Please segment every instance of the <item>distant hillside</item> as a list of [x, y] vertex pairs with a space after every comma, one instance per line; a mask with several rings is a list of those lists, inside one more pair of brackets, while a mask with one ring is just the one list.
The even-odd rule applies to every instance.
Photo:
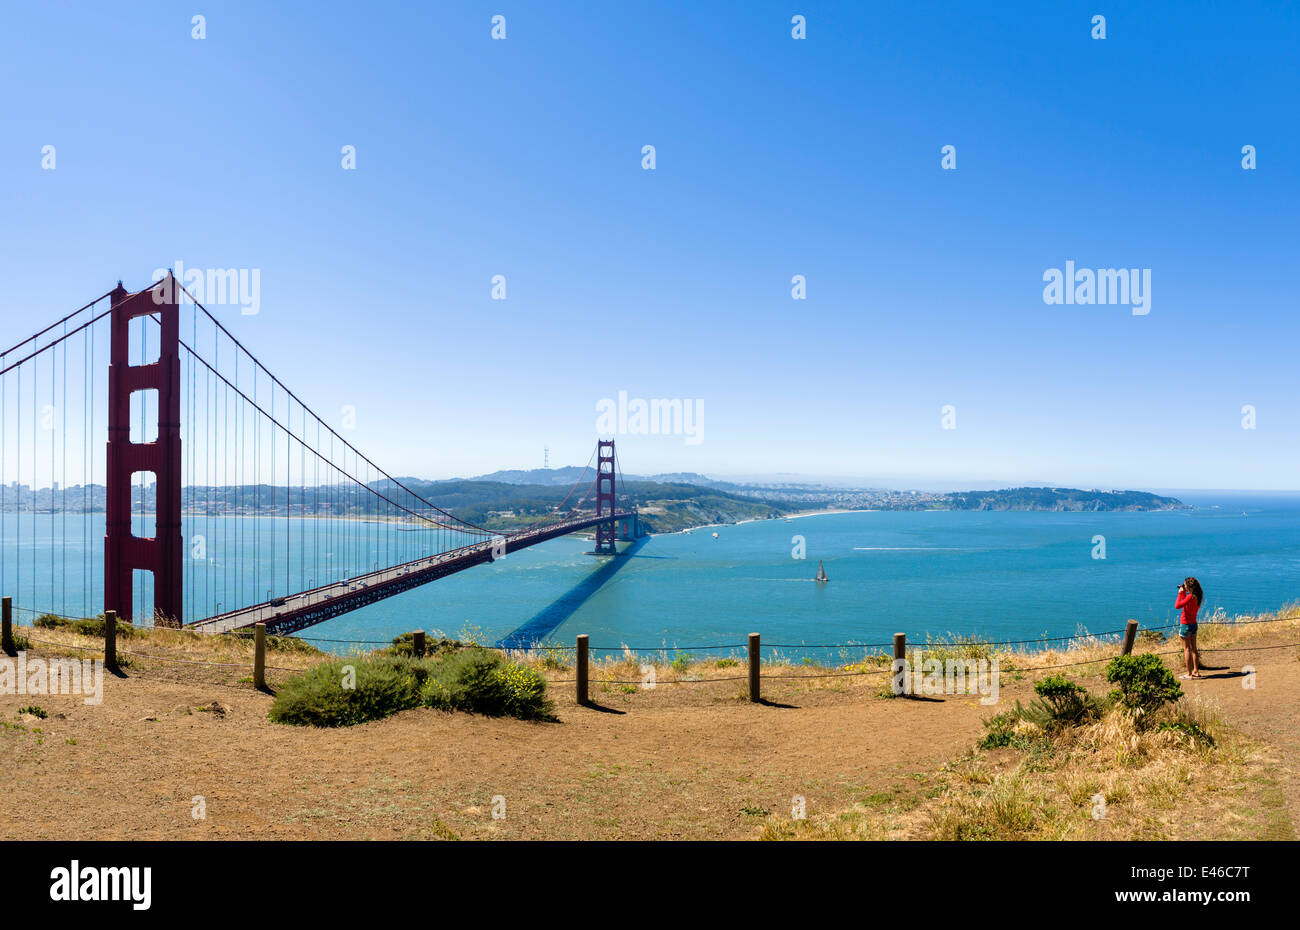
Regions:
[[739, 487], [734, 483], [716, 480], [699, 473], [685, 472], [687, 473], [676, 473], [658, 474], [650, 476], [634, 476], [644, 481], [666, 484], [674, 484], [716, 488], [728, 488]]
[[[514, 485], [559, 485], [570, 486], [583, 474], [584, 468], [575, 466], [566, 466], [555, 468], [542, 468], [522, 470], [502, 470], [464, 480], [476, 482], [493, 482]], [[410, 481], [419, 479], [402, 479], [410, 487]]]
[[[575, 466], [566, 467], [504, 470], [477, 476], [465, 480], [492, 482], [516, 485], [561, 485], [570, 486], [583, 473], [583, 468]], [[736, 487], [732, 484], [712, 479], [702, 474], [686, 472], [662, 474], [648, 476], [624, 474], [624, 479], [701, 487]], [[409, 486], [411, 482], [421, 480], [404, 478], [400, 481]]]
[[1141, 511], [1175, 509], [1185, 506], [1179, 499], [1138, 491], [1084, 490], [1068, 488], [1023, 487], [1004, 490], [953, 492], [939, 496], [938, 500], [945, 501], [950, 508], [960, 510], [1100, 511]]
[[[759, 487], [623, 476], [618, 488], [621, 502], [625, 494], [640, 511], [650, 532], [673, 532], [696, 526], [778, 517], [797, 512], [828, 510], [1133, 511], [1178, 509], [1187, 506], [1177, 499], [1140, 491], [1031, 487], [986, 491], [936, 492], [795, 487]], [[535, 523], [557, 512], [581, 511], [594, 514], [595, 503], [590, 472], [581, 486], [574, 486], [585, 470], [570, 467], [495, 473], [515, 480], [457, 479], [435, 481], [406, 478], [400, 484], [459, 519], [494, 530], [507, 531]], [[369, 492], [357, 485], [337, 485], [322, 495], [306, 487], [261, 484], [241, 486], [187, 486], [182, 489], [182, 509], [189, 514], [223, 513], [245, 515], [336, 515], [373, 518], [377, 512]], [[0, 511], [73, 514], [104, 511], [104, 486], [33, 489], [26, 485], [9, 485], [0, 497]], [[155, 506], [155, 484], [133, 490], [133, 506], [146, 510]], [[381, 479], [369, 488], [391, 494], [391, 482]], [[521, 483], [521, 478], [538, 474], [539, 483]]]
[[[569, 493], [582, 469], [563, 470], [571, 472], [565, 483], [529, 484], [480, 479], [429, 482], [412, 479], [402, 482], [412, 491], [463, 520], [492, 529], [505, 531], [534, 523], [560, 506], [564, 512], [581, 503], [584, 510], [595, 511], [595, 500], [589, 484]], [[619, 488], [619, 495], [627, 494], [642, 513], [643, 521], [649, 532], [664, 533], [709, 523], [728, 523], [779, 516], [797, 509], [795, 504], [755, 499], [715, 489], [677, 483], [662, 483], [625, 477]]]

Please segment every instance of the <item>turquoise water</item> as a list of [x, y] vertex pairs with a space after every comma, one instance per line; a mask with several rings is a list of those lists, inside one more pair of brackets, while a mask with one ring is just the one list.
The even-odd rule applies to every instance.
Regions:
[[[570, 644], [577, 633], [589, 634], [593, 647], [742, 646], [749, 631], [761, 632], [765, 644], [886, 643], [896, 630], [923, 641], [926, 635], [977, 634], [998, 641], [1116, 630], [1131, 616], [1150, 626], [1173, 622], [1176, 586], [1188, 573], [1202, 580], [1208, 611], [1221, 607], [1229, 614], [1269, 610], [1300, 598], [1300, 495], [1184, 495], [1196, 510], [1147, 513], [885, 512], [834, 514], [712, 528], [643, 540], [613, 563], [587, 555], [589, 541], [562, 538], [403, 594], [302, 632], [309, 638], [380, 641], [417, 627], [454, 636], [469, 630], [493, 642], [521, 627], [547, 633], [545, 640]], [[77, 545], [51, 553], [48, 517], [24, 515], [36, 538], [20, 555], [14, 548], [15, 514], [5, 517], [6, 546], [0, 580], [19, 606], [44, 609], [66, 597], [70, 612], [81, 613], [78, 602], [98, 593], [79, 589], [84, 564], [102, 547], [102, 517], [82, 535], [80, 518], [68, 517]], [[220, 578], [234, 575], [236, 553], [191, 567], [195, 606], [229, 596]], [[319, 560], [286, 570], [263, 550], [258, 561], [265, 576], [281, 575], [276, 591], [318, 570]], [[37, 572], [30, 589], [14, 591], [18, 556]], [[812, 581], [820, 558], [831, 580], [823, 586]], [[805, 539], [806, 559], [792, 558], [795, 535]], [[1106, 559], [1093, 559], [1096, 535], [1105, 536]], [[344, 556], [325, 544], [319, 558]]]

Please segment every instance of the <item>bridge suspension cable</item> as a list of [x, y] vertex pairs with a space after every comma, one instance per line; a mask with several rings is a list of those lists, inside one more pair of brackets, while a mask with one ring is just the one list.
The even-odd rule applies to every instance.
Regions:
[[202, 311], [221, 334], [226, 336], [239, 352], [243, 352], [256, 367], [266, 374], [274, 386], [281, 388], [292, 402], [296, 402], [304, 412], [304, 415], [308, 413], [334, 437], [344, 444], [357, 458], [387, 480], [432, 510], [441, 514], [449, 520], [466, 528], [490, 535], [492, 531], [460, 519], [424, 499], [380, 468], [348, 442], [312, 410], [308, 407], [290, 390], [237, 339], [216, 318], [203, 304], [195, 299], [181, 284], [180, 289], [198, 309]]
[[492, 558], [494, 538], [505, 535], [511, 551], [610, 520], [584, 510], [596, 486], [589, 461], [559, 504], [522, 528], [499, 533], [436, 504], [374, 463], [261, 363], [206, 306], [170, 275], [137, 292], [117, 286], [0, 353], [0, 588], [26, 609], [73, 617], [95, 616], [106, 605], [136, 623], [198, 624], [233, 629], [265, 618], [296, 629]]

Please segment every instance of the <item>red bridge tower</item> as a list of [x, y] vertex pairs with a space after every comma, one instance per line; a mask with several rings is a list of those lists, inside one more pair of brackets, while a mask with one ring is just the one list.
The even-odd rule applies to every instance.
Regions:
[[[181, 521], [181, 485], [180, 380], [178, 284], [172, 275], [133, 295], [119, 285], [112, 293], [108, 413], [104, 606], [126, 620], [133, 620], [133, 570], [151, 570], [154, 578], [154, 624], [179, 628], [182, 621], [182, 585], [183, 539]], [[131, 479], [135, 472], [150, 472], [155, 476], [156, 510], [154, 537], [136, 537], [131, 528]], [[129, 324], [132, 319], [153, 315], [161, 324], [160, 356], [156, 362], [133, 366], [129, 363]], [[132, 442], [130, 434], [130, 403], [133, 392], [157, 390], [157, 436], [154, 442]]]
[[615, 444], [613, 440], [598, 440], [596, 483], [597, 499], [597, 517], [609, 515], [610, 521], [596, 524], [596, 539], [595, 554], [616, 554], [615, 540], [616, 536], [615, 522], [612, 518], [616, 510], [615, 484], [616, 480], [615, 461]]

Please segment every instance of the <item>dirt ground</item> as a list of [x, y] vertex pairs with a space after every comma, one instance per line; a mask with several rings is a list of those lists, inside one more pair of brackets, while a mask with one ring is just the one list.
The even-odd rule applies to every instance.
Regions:
[[[142, 663], [106, 681], [103, 704], [90, 707], [74, 696], [0, 696], [0, 839], [95, 839], [626, 838], [753, 838], [768, 812], [789, 816], [796, 795], [804, 798], [809, 815], [832, 813], [933, 770], [973, 745], [992, 711], [974, 696], [919, 700], [882, 699], [877, 675], [764, 682], [767, 704], [749, 704], [741, 681], [664, 685], [651, 692], [596, 686], [597, 709], [576, 706], [569, 683], [553, 686], [558, 722], [535, 723], [418, 709], [350, 729], [320, 730], [272, 724], [265, 716], [272, 698], [238, 682], [240, 671]], [[1261, 649], [1287, 640], [1263, 635], [1246, 650], [1215, 654], [1210, 664], [1232, 667], [1186, 688], [1220, 703], [1224, 718], [1270, 748], [1271, 767], [1293, 825], [1300, 823], [1300, 665], [1295, 648]], [[1030, 678], [1008, 683], [1004, 674], [1001, 702], [1032, 697]], [[19, 709], [36, 702], [49, 714], [45, 720], [17, 722]], [[1257, 688], [1244, 689], [1236, 671], [1245, 664], [1258, 668]], [[192, 816], [201, 796], [205, 817]]]
[[[1232, 651], [1205, 654], [1205, 660], [1211, 668], [1205, 672], [1206, 679], [1200, 682], [1183, 682], [1185, 690], [1197, 693], [1218, 703], [1225, 719], [1261, 744], [1271, 760], [1269, 775], [1277, 781], [1282, 794], [1281, 800], [1290, 822], [1290, 836], [1273, 836], [1269, 838], [1300, 838], [1300, 651], [1280, 644], [1296, 642], [1294, 634], [1262, 637], [1259, 641], [1232, 647]], [[1243, 688], [1239, 670], [1245, 665], [1255, 669], [1255, 688]]]

